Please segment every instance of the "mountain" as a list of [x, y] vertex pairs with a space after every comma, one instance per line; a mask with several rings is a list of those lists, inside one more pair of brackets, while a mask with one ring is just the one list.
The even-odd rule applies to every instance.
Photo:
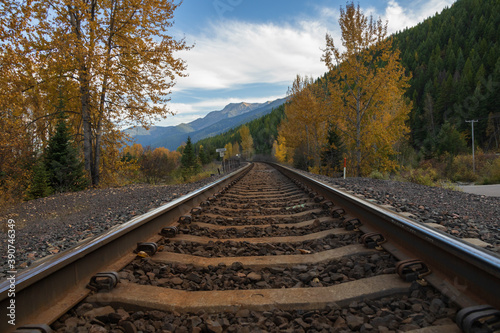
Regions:
[[190, 136], [193, 142], [222, 133], [240, 125], [270, 113], [273, 109], [278, 107], [286, 101], [286, 98], [274, 100], [263, 103], [233, 103], [229, 104], [219, 111], [213, 111], [209, 113], [203, 118], [199, 118], [187, 124], [183, 123], [176, 126], [170, 126], [166, 127], [158, 126], [153, 126], [148, 130], [141, 127], [133, 127], [125, 130], [124, 132], [132, 137], [134, 142], [140, 144], [144, 147], [149, 146], [153, 148], [160, 147], [164, 147], [170, 150], [174, 150], [184, 142]]
[[[274, 108], [272, 112], [244, 124], [248, 128], [253, 139], [255, 155], [271, 155], [274, 142], [278, 134], [279, 125], [285, 114], [285, 103], [275, 108]], [[215, 159], [219, 155], [215, 152], [217, 148], [225, 147], [226, 144], [230, 143], [234, 144], [240, 140], [239, 130], [241, 126], [238, 126], [223, 133], [200, 140], [195, 143], [198, 148], [201, 144], [211, 159]]]
[[199, 118], [188, 124], [195, 130], [200, 130], [216, 123], [222, 120], [227, 119], [238, 116], [242, 114], [250, 112], [268, 103], [247, 103], [243, 102], [241, 103], [232, 103], [227, 105], [223, 110], [219, 111], [213, 111], [208, 114], [203, 118]]

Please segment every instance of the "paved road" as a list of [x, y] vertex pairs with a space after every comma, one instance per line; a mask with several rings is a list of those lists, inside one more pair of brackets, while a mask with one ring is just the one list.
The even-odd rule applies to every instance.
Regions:
[[496, 184], [498, 185], [474, 185], [460, 186], [458, 187], [464, 191], [464, 192], [469, 193], [489, 196], [500, 197], [500, 185]]

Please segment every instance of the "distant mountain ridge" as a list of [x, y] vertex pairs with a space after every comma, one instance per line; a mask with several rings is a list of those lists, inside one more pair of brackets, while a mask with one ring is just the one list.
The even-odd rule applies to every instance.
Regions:
[[153, 126], [148, 130], [141, 127], [132, 127], [123, 131], [134, 139], [135, 143], [140, 143], [143, 147], [150, 146], [153, 148], [164, 147], [170, 150], [174, 150], [190, 137], [193, 142], [222, 133], [257, 118], [264, 116], [285, 102], [286, 98], [274, 100], [263, 103], [248, 103], [244, 102], [238, 103], [230, 103], [221, 110], [208, 113], [205, 117], [197, 119], [189, 123], [183, 123], [176, 126], [170, 126], [166, 127], [158, 126]]

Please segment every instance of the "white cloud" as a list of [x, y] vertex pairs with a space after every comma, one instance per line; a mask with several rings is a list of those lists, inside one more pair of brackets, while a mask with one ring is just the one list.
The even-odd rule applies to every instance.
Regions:
[[209, 89], [226, 89], [245, 84], [260, 83], [276, 83], [291, 82], [296, 74], [317, 76], [325, 72], [326, 68], [320, 61], [326, 28], [314, 21], [307, 22], [303, 21], [295, 26], [278, 26], [271, 23], [265, 24], [259, 24], [236, 21], [222, 21], [208, 26], [204, 36], [187, 36], [187, 40], [195, 42], [195, 47], [191, 50], [178, 55], [187, 61], [189, 77], [179, 79], [174, 91], [196, 88]]
[[[299, 18], [292, 18], [289, 24], [280, 26], [273, 23], [253, 23], [231, 20], [221, 20], [208, 25], [203, 34], [195, 36], [190, 35], [186, 36], [187, 41], [196, 45], [192, 50], [179, 53], [180, 57], [187, 61], [189, 77], [179, 79], [174, 91], [188, 90], [194, 88], [198, 88], [210, 90], [231, 88], [245, 84], [260, 83], [275, 83], [292, 82], [296, 74], [318, 76], [326, 72], [326, 67], [320, 60], [325, 42], [324, 37], [327, 32], [331, 34], [338, 46], [340, 46], [340, 30], [337, 23], [339, 12], [337, 8], [316, 8], [317, 17]], [[456, 0], [416, 0], [412, 2], [388, 0], [384, 9], [378, 11], [372, 6], [361, 9], [368, 15], [373, 14], [374, 18], [380, 17], [389, 22], [389, 34], [415, 25], [419, 22], [452, 4]]]
[[[410, 2], [406, 2], [391, 0], [389, 0], [384, 13], [380, 15], [384, 21], [388, 19], [388, 29], [390, 34], [416, 25], [437, 12], [441, 12], [444, 8], [453, 4], [457, 0], [419, 0]], [[404, 3], [403, 7], [400, 3]]]

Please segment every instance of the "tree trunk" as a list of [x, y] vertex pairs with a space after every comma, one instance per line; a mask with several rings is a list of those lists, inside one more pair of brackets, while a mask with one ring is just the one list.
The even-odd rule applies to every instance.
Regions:
[[96, 187], [99, 183], [100, 179], [100, 173], [99, 169], [100, 163], [100, 147], [101, 143], [102, 131], [101, 119], [99, 119], [96, 131], [94, 148], [94, 152], [93, 156], [94, 156], [92, 163], [92, 185]]
[[356, 100], [356, 172], [358, 177], [361, 176], [361, 107], [360, 103], [361, 95], [360, 89], [358, 87], [358, 92]]
[[[85, 56], [81, 54], [77, 54], [76, 58], [79, 65], [79, 82], [81, 109], [83, 132], [84, 166], [92, 186], [94, 185], [93, 180], [93, 168], [92, 163], [93, 159], [92, 130], [91, 114], [90, 99], [90, 84], [89, 69], [87, 65]], [[69, 20], [79, 43], [83, 46], [83, 38], [81, 32], [81, 20], [77, 9], [70, 5], [68, 5]]]
[[88, 77], [85, 67], [83, 65], [82, 72], [83, 72], [80, 77], [81, 108], [82, 115], [83, 129], [83, 142], [84, 162], [84, 166], [92, 185], [94, 185], [92, 179], [93, 179], [92, 160], [92, 133], [90, 111], [90, 97]]

